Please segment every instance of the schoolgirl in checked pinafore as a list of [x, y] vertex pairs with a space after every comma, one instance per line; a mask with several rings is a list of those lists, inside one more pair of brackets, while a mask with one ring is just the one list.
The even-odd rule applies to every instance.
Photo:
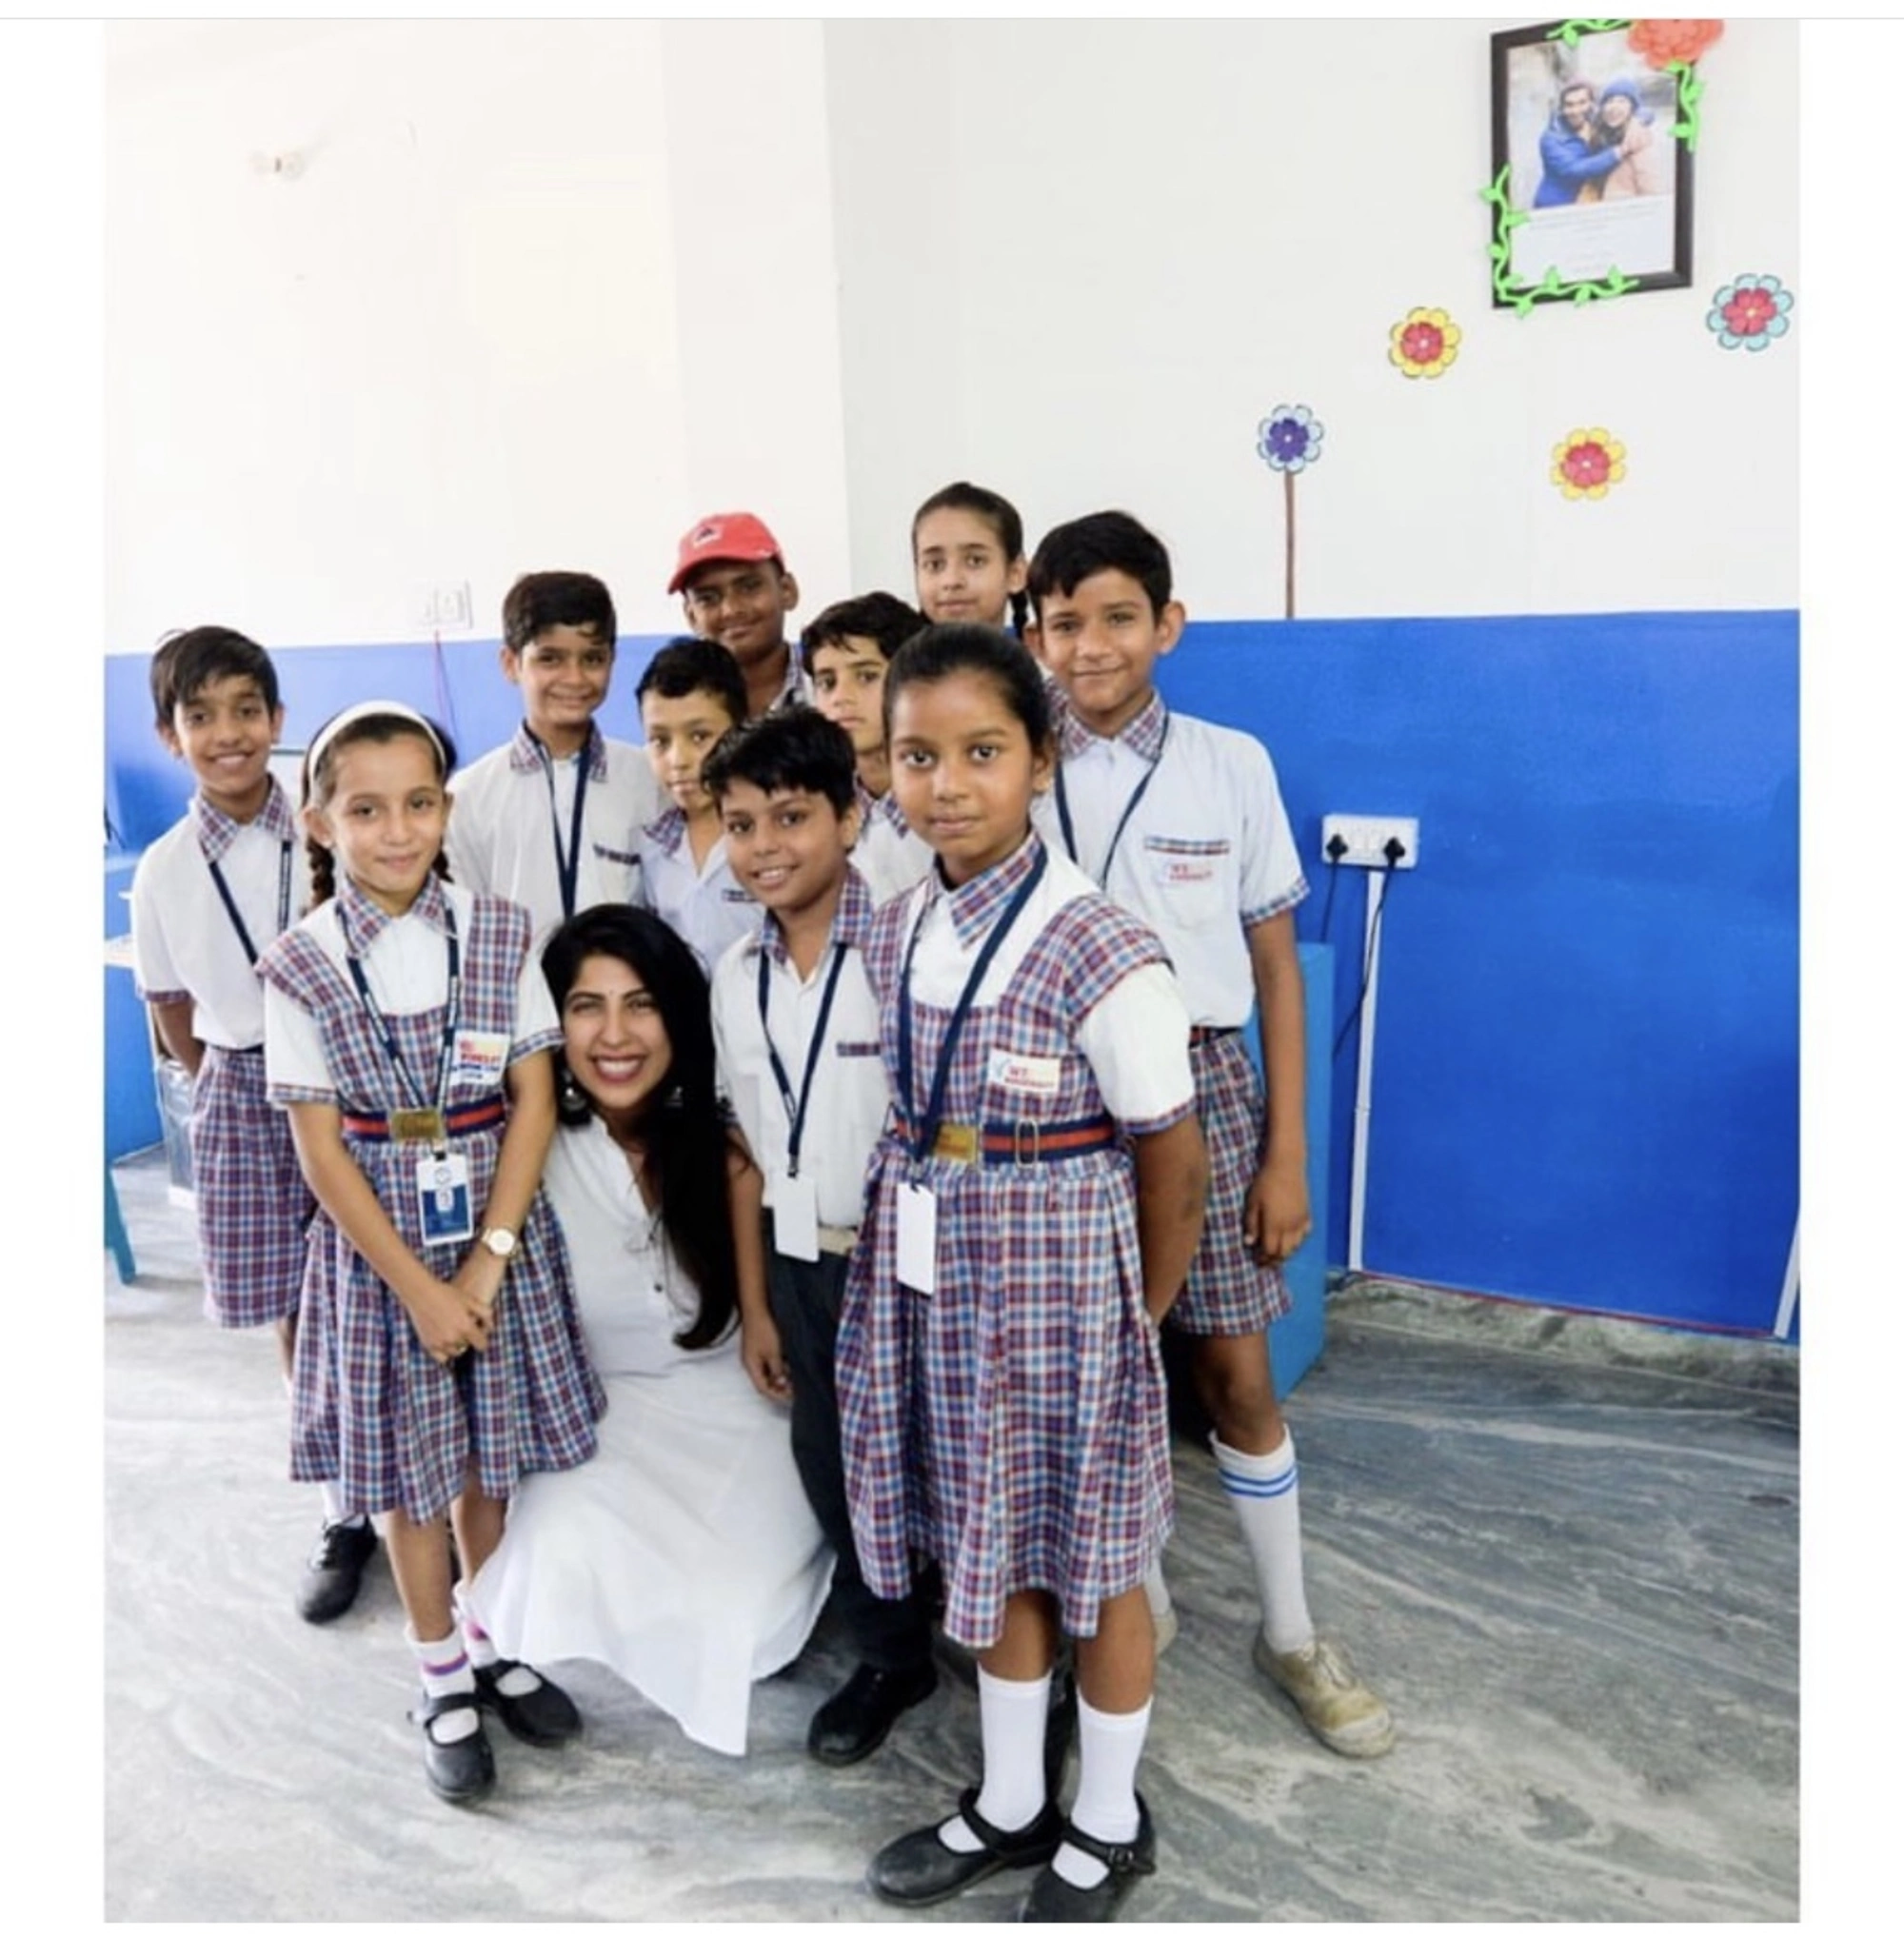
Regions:
[[[1181, 1080], [1175, 1103], [1116, 1120], [1079, 1038], [1081, 1024], [1137, 970], [1168, 966], [1157, 937], [1034, 837], [998, 866], [949, 891], [935, 875], [880, 911], [864, 957], [883, 1006], [882, 1036], [895, 1105], [870, 1164], [865, 1220], [850, 1266], [837, 1354], [847, 1482], [857, 1546], [868, 1583], [882, 1595], [904, 1594], [917, 1558], [937, 1561], [945, 1584], [944, 1630], [957, 1641], [982, 1650], [1000, 1638], [1006, 1596], [1021, 1590], [1051, 1592], [1066, 1634], [1094, 1636], [1100, 1603], [1137, 1588], [1171, 1528], [1172, 1496], [1163, 1375], [1140, 1278], [1134, 1165], [1121, 1136], [1167, 1129], [1190, 1112], [1181, 1005], [1113, 1001], [1100, 1036], [1130, 1059], [1177, 1042], [1151, 1079]], [[943, 906], [968, 964], [999, 932], [990, 978], [958, 1026], [940, 1109], [927, 1108], [956, 1011], [917, 997], [917, 942], [932, 907]], [[897, 1259], [900, 1192], [919, 1180], [936, 1196], [937, 1257], [931, 1296], [902, 1283]], [[938, 1138], [922, 1156], [914, 1145], [915, 1122]]]
[[[339, 1478], [349, 1501], [372, 1514], [399, 1509], [420, 1522], [443, 1513], [463, 1491], [469, 1464], [484, 1492], [503, 1500], [526, 1473], [570, 1467], [591, 1456], [604, 1396], [583, 1345], [566, 1281], [561, 1237], [540, 1193], [520, 1234], [487, 1346], [447, 1367], [428, 1355], [399, 1301], [322, 1208], [311, 1228], [294, 1385], [292, 1475], [301, 1480]], [[409, 1246], [439, 1278], [452, 1280], [468, 1244], [425, 1244], [416, 1224], [418, 1143], [359, 1131], [351, 1114], [401, 1109], [416, 1100], [414, 1083], [437, 1081], [445, 1045], [447, 992], [426, 1011], [371, 1016], [335, 951], [346, 944], [362, 959], [380, 933], [415, 919], [447, 942], [452, 914], [461, 990], [455, 1033], [506, 1040], [507, 1064], [561, 1040], [553, 1021], [517, 1038], [518, 991], [531, 939], [528, 914], [513, 902], [458, 892], [432, 874], [403, 920], [392, 919], [347, 881], [337, 896], [276, 941], [259, 961], [262, 977], [314, 1021], [330, 1084], [327, 1090], [272, 1081], [273, 1100], [333, 1099], [345, 1112], [345, 1144]], [[448, 1132], [468, 1161], [471, 1215], [481, 1216], [495, 1169], [503, 1123], [461, 1125], [500, 1099], [500, 1078], [484, 1081], [450, 1068], [444, 1106]], [[404, 1064], [400, 1070], [383, 1041], [386, 1027]]]

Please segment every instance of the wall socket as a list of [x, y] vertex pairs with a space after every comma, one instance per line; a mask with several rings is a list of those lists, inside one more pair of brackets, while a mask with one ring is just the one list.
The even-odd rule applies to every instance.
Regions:
[[[1418, 820], [1412, 818], [1344, 814], [1326, 814], [1321, 820], [1322, 862], [1374, 869], [1413, 869], [1418, 862]], [[1329, 844], [1337, 839], [1347, 848], [1332, 855]], [[1389, 845], [1398, 842], [1401, 852], [1396, 856]]]
[[411, 615], [414, 624], [423, 629], [469, 629], [473, 617], [469, 583], [464, 583], [419, 585], [412, 596]]

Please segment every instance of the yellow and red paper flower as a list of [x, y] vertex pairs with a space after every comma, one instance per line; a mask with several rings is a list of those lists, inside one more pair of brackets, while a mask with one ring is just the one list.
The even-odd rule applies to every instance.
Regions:
[[1444, 309], [1417, 307], [1391, 328], [1389, 359], [1408, 378], [1438, 378], [1457, 359], [1461, 334]]
[[1635, 21], [1628, 30], [1628, 45], [1644, 56], [1652, 68], [1661, 70], [1675, 64], [1695, 64], [1724, 32], [1724, 21], [1710, 19], [1659, 19]]
[[1611, 486], [1625, 478], [1625, 447], [1603, 428], [1575, 429], [1554, 448], [1550, 479], [1569, 500], [1604, 498]]

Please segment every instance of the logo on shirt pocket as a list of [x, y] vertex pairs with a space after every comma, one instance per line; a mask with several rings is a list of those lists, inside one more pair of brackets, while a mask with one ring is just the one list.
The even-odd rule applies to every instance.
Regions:
[[1189, 839], [1147, 834], [1143, 839], [1144, 859], [1152, 883], [1160, 893], [1159, 901], [1161, 916], [1181, 926], [1196, 929], [1216, 922], [1223, 914], [1233, 858], [1232, 845], [1227, 839]]
[[882, 1053], [878, 1040], [863, 1041], [843, 1039], [836, 1042], [836, 1055], [841, 1058], [878, 1058]]
[[1061, 1087], [1061, 1062], [1060, 1057], [1021, 1055], [994, 1048], [988, 1057], [987, 1084], [1006, 1091], [1041, 1097], [1055, 1095]]

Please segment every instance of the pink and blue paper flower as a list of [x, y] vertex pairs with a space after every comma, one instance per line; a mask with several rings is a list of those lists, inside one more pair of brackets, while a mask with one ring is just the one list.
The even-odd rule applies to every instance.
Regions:
[[1279, 405], [1259, 425], [1257, 452], [1272, 469], [1295, 475], [1319, 459], [1324, 429], [1306, 405]]
[[1716, 291], [1705, 324], [1717, 337], [1721, 348], [1759, 351], [1787, 332], [1794, 295], [1771, 275], [1742, 274]]

